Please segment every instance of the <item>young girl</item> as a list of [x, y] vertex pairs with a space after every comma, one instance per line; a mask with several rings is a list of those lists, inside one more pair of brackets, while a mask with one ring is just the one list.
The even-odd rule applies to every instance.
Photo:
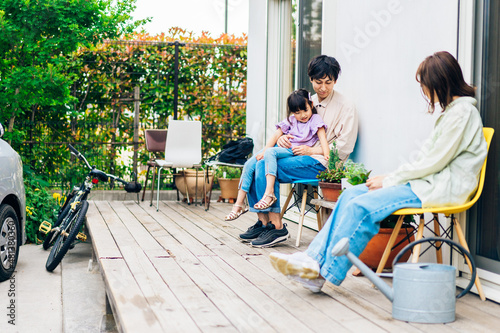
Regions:
[[325, 132], [326, 126], [314, 107], [308, 91], [304, 89], [298, 89], [291, 94], [287, 100], [288, 111], [287, 115], [287, 119], [276, 125], [277, 130], [267, 143], [263, 150], [247, 161], [243, 169], [237, 199], [232, 211], [224, 219], [230, 222], [249, 210], [244, 205], [244, 201], [249, 188], [252, 181], [256, 162], [264, 158], [266, 169], [266, 178], [267, 182], [265, 194], [261, 200], [254, 205], [254, 208], [262, 210], [271, 206], [277, 199], [274, 194], [274, 186], [277, 169], [277, 159], [293, 156], [292, 148], [283, 148], [275, 146], [278, 139], [283, 135], [287, 135], [293, 147], [301, 145], [313, 146], [319, 139], [325, 159], [329, 159], [329, 149]]

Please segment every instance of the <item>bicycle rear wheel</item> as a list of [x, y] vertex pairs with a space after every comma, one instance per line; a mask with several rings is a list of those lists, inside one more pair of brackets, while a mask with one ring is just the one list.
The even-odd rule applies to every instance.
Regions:
[[80, 228], [83, 224], [88, 207], [88, 203], [85, 199], [76, 209], [68, 221], [61, 226], [61, 231], [54, 244], [48, 257], [46, 264], [46, 271], [53, 271], [58, 265], [61, 261], [75, 239], [79, 232]]

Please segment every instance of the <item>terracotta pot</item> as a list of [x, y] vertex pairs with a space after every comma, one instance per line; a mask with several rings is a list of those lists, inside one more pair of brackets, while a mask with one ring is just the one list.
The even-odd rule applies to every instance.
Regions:
[[206, 184], [206, 190], [203, 194], [203, 184], [204, 180], [203, 173], [207, 171], [198, 170], [197, 197], [195, 199], [196, 188], [196, 170], [192, 169], [187, 169], [178, 172], [178, 174], [174, 176], [175, 184], [180, 193], [186, 198], [186, 186], [184, 178], [184, 174], [186, 175], [187, 187], [189, 194], [190, 198], [193, 198], [196, 200], [203, 197], [209, 191], [212, 184], [212, 171], [209, 172], [208, 181], [210, 182]]
[[223, 178], [219, 178], [218, 181], [220, 186], [221, 192], [221, 197], [224, 199], [236, 199], [238, 194], [238, 187], [240, 180], [240, 178], [230, 179]]
[[335, 183], [321, 182], [320, 180], [319, 185], [320, 186], [323, 196], [324, 200], [336, 202], [340, 194], [340, 192], [342, 188], [340, 183]]
[[[369, 267], [373, 269], [377, 268], [386, 246], [393, 231], [393, 228], [380, 228], [379, 233], [373, 237], [359, 257], [359, 259]], [[404, 241], [400, 245], [393, 249], [384, 268], [392, 268], [392, 263], [396, 255], [407, 245], [414, 240], [414, 235], [412, 235], [409, 240]], [[395, 242], [395, 245], [401, 242], [407, 235], [407, 233], [410, 233], [415, 229], [411, 228], [406, 229], [402, 227]], [[411, 251], [407, 251], [403, 256], [399, 262], [406, 262], [411, 255]]]

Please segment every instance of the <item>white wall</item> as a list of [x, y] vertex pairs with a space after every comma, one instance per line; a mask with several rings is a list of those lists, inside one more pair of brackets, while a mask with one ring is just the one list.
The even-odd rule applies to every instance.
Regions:
[[415, 79], [415, 72], [420, 62], [427, 56], [437, 51], [446, 50], [456, 56], [457, 46], [458, 0], [397, 0], [379, 1], [357, 0], [324, 0], [323, 5], [323, 53], [334, 56], [341, 64], [342, 72], [336, 88], [354, 101], [359, 113], [359, 134], [355, 150], [351, 157], [355, 161], [364, 163], [368, 169], [373, 169], [373, 175], [387, 173], [412, 156], [431, 130], [435, 119], [426, 113], [426, 104], [421, 94], [419, 85]]
[[264, 137], [266, 113], [266, 84], [267, 78], [266, 74], [267, 62], [267, 0], [253, 0], [249, 2], [249, 12], [248, 47], [247, 96], [246, 127], [247, 135], [253, 138], [255, 147], [262, 147]]

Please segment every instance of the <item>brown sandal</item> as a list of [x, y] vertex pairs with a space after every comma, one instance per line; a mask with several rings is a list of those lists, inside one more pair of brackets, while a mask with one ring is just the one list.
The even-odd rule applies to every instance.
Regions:
[[238, 218], [243, 214], [249, 211], [247, 207], [236, 204], [234, 204], [233, 207], [238, 207], [242, 209], [236, 213], [233, 209], [225, 218], [225, 221], [230, 221], [234, 220]]
[[[276, 196], [273, 194], [267, 194], [260, 200], [254, 206], [254, 208], [259, 210], [263, 210], [268, 208], [274, 204], [277, 200]], [[266, 197], [270, 197], [272, 199], [269, 203], [264, 200]]]

